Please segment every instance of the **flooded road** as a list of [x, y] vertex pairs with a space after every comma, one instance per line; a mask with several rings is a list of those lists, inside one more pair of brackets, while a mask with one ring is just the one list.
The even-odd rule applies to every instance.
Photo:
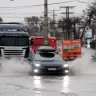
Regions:
[[28, 73], [31, 71], [30, 67], [31, 66], [26, 63], [24, 64], [23, 65], [18, 62], [16, 61], [18, 60], [4, 61], [3, 68], [0, 74], [0, 96], [96, 96], [96, 62], [94, 62], [91, 58], [91, 56], [93, 53], [94, 52], [89, 49], [83, 49], [84, 53], [82, 57], [77, 59], [78, 60], [68, 62], [68, 63], [70, 66], [70, 72], [69, 76], [53, 76], [47, 75], [33, 76]]

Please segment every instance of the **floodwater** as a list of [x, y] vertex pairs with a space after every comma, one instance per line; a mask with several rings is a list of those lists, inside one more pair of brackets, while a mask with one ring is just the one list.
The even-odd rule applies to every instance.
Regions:
[[42, 75], [34, 76], [30, 75], [31, 68], [29, 64], [26, 62], [23, 64], [21, 64], [21, 62], [15, 59], [9, 60], [1, 60], [2, 62], [2, 69], [0, 73], [0, 96], [96, 96], [96, 63], [91, 57], [94, 52], [90, 49], [83, 49], [83, 56], [73, 61], [67, 62], [69, 64], [70, 68], [70, 72], [68, 76], [64, 76], [60, 75], [61, 76], [55, 75]]

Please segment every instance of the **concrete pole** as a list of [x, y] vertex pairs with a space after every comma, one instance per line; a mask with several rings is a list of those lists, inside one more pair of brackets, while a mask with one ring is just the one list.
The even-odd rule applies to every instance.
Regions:
[[48, 2], [47, 1], [49, 0], [44, 0], [44, 37], [46, 44], [48, 40]]
[[53, 31], [54, 37], [56, 36], [55, 31], [56, 31], [55, 28], [55, 10], [53, 10], [53, 18], [54, 26], [53, 24], [54, 28], [54, 33]]
[[[69, 18], [68, 13], [68, 7], [66, 7], [66, 27], [68, 24], [68, 16]], [[66, 28], [66, 32], [65, 37], [67, 41], [68, 38], [68, 28]]]
[[59, 8], [66, 8], [66, 12], [63, 14], [66, 14], [66, 25], [67, 25], [65, 37], [67, 37], [64, 39], [68, 39], [67, 40], [72, 38], [72, 36], [70, 35], [72, 35], [70, 31], [69, 30], [68, 26], [69, 22], [69, 14], [73, 14], [73, 12], [69, 12], [70, 7], [71, 9], [75, 7], [76, 6], [62, 6]]

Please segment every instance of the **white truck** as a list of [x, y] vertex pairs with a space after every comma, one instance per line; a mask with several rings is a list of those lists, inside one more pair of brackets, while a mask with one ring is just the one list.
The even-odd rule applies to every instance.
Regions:
[[27, 58], [29, 57], [30, 50], [29, 46], [30, 48], [29, 41], [29, 35], [27, 31], [27, 27], [25, 25], [21, 24], [17, 24], [11, 23], [13, 24], [9, 23], [2, 23], [4, 24], [0, 24], [0, 57], [8, 58], [12, 57]]

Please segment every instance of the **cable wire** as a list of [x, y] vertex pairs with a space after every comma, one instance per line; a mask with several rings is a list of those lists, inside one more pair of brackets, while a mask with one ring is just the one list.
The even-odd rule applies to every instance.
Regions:
[[[39, 4], [41, 5], [36, 5], [26, 6], [22, 6], [10, 7], [0, 7], [0, 9], [10, 10], [12, 10], [17, 9], [15, 10], [20, 9], [24, 8], [22, 9], [27, 8], [37, 7], [44, 6], [44, 4]], [[76, 2], [76, 1], [82, 3], [87, 3], [79, 0], [71, 0], [69, 1], [62, 2], [52, 3], [47, 4], [50, 5], [54, 5], [61, 4], [65, 3]], [[0, 10], [1, 11], [3, 10]]]

